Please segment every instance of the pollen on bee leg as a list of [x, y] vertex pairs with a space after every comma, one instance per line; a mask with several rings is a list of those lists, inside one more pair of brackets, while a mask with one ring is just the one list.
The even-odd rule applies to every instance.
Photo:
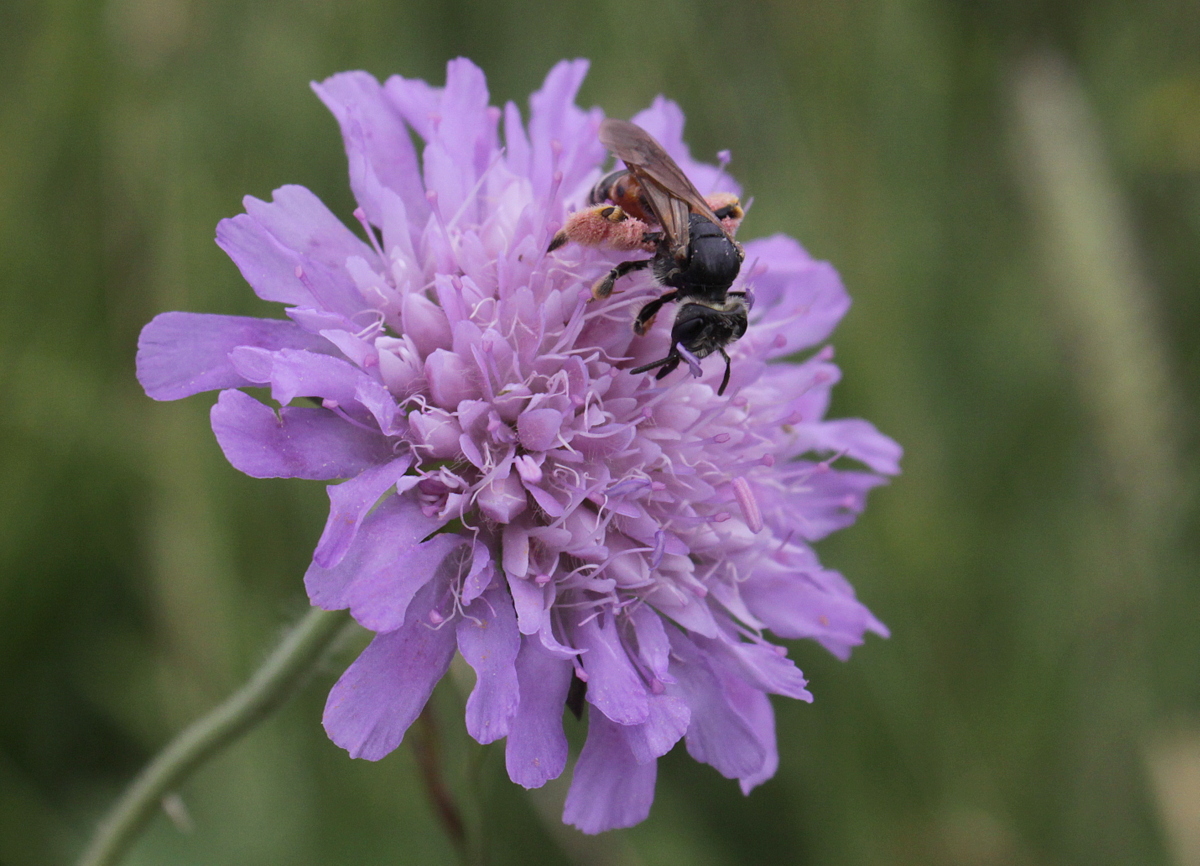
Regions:
[[737, 196], [727, 192], [717, 192], [707, 196], [706, 201], [721, 221], [722, 225], [731, 235], [735, 233], [744, 217], [744, 211]]
[[587, 246], [596, 246], [606, 242], [614, 226], [625, 219], [624, 211], [614, 205], [601, 205], [572, 213], [560, 233], [571, 241]]
[[649, 227], [642, 221], [632, 216], [610, 224], [607, 245], [619, 250], [643, 250], [652, 251], [655, 245], [646, 243], [645, 239], [649, 231]]
[[619, 250], [653, 249], [644, 240], [650, 229], [642, 220], [632, 217], [618, 205], [603, 204], [575, 212], [569, 216], [564, 226], [554, 237], [548, 247], [551, 252], [571, 241], [584, 246], [605, 246]]

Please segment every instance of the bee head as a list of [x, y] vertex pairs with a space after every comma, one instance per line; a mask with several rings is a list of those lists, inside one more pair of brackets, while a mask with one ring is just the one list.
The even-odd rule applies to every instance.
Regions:
[[746, 331], [748, 323], [747, 315], [748, 311], [743, 295], [730, 293], [722, 303], [699, 300], [692, 300], [681, 305], [672, 328], [671, 346], [680, 344], [698, 358], [703, 358], [741, 338]]
[[694, 361], [718, 351], [725, 360], [725, 373], [717, 394], [723, 396], [730, 379], [730, 359], [724, 347], [743, 336], [747, 328], [748, 307], [744, 293], [730, 293], [723, 301], [691, 300], [681, 305], [672, 329], [671, 348], [666, 357], [631, 370], [635, 374], [657, 369], [655, 379], [661, 379], [675, 370], [687, 355], [692, 356], [688, 363], [694, 366]]

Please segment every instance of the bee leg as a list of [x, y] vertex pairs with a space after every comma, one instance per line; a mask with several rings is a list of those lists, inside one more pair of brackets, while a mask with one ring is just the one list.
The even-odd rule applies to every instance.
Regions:
[[660, 380], [671, 373], [679, 366], [681, 359], [676, 353], [672, 352], [672, 356], [668, 357], [663, 365], [655, 375], [656, 380]]
[[681, 361], [676, 350], [673, 347], [669, 354], [665, 357], [656, 361], [641, 366], [630, 371], [633, 374], [638, 374], [659, 368], [663, 368], [656, 375], [656, 379], [660, 379], [675, 369]]
[[677, 291], [670, 291], [646, 304], [637, 315], [633, 325], [634, 332], [639, 336], [643, 336], [649, 328], [658, 312], [664, 304], [676, 300]]
[[646, 225], [639, 220], [631, 218], [620, 206], [608, 204], [588, 208], [571, 214], [562, 228], [552, 239], [547, 249], [549, 254], [571, 241], [587, 246], [611, 245], [619, 249], [630, 250], [644, 248], [642, 237], [646, 232]]
[[654, 259], [645, 259], [624, 262], [617, 265], [607, 275], [596, 282], [592, 288], [593, 299], [603, 299], [611, 296], [616, 281], [629, 273], [649, 267]]
[[731, 359], [723, 347], [718, 349], [725, 362], [725, 372], [717, 395], [722, 397], [729, 383], [731, 374]]

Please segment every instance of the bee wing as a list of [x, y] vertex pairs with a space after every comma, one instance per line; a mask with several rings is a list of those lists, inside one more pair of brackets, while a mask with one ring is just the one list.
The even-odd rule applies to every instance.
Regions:
[[604, 119], [599, 127], [599, 140], [624, 163], [641, 184], [648, 201], [671, 243], [672, 251], [679, 255], [685, 253], [689, 237], [689, 214], [694, 211], [720, 226], [720, 221], [699, 192], [675, 162], [652, 136], [640, 127], [630, 122], [616, 119]]
[[661, 226], [672, 255], [681, 261], [685, 258], [690, 238], [690, 212], [687, 203], [664, 190], [651, 178], [637, 168], [630, 165], [629, 169], [640, 182], [643, 194]]

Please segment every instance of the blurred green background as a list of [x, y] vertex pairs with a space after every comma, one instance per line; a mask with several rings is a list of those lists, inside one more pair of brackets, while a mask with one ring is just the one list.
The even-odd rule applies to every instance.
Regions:
[[[242, 682], [305, 604], [300, 580], [323, 522], [327, 499], [320, 483], [250, 480], [227, 466], [208, 428], [209, 395], [164, 405], [143, 397], [132, 375], [137, 331], [160, 310], [280, 315], [256, 299], [212, 240], [216, 222], [286, 182], [308, 185], [352, 225], [343, 151], [336, 125], [306, 85], [343, 68], [443, 81], [445, 60], [466, 54], [487, 71], [493, 102], [525, 101], [555, 60], [585, 55], [594, 61], [580, 101], [626, 117], [663, 92], [683, 104], [694, 155], [732, 149], [732, 170], [755, 200], [743, 237], [786, 231], [839, 268], [856, 303], [834, 338], [844, 372], [833, 414], [868, 417], [907, 448], [903, 477], [875, 494], [861, 522], [819, 547], [895, 634], [869, 643], [845, 666], [808, 643], [793, 647], [817, 702], [776, 704], [782, 760], [778, 777], [749, 796], [677, 750], [661, 762], [657, 804], [641, 827], [590, 839], [557, 826], [553, 791], [531, 797], [505, 780], [499, 743], [476, 760], [464, 747], [458, 694], [447, 686], [436, 697], [454, 784], [476, 771], [493, 863], [659, 864], [1200, 864], [1200, 596], [1195, 423], [1200, 377], [1200, 4], [1194, 0], [850, 0], [768, 3], [466, 0], [6, 0], [0, 7], [0, 463], [0, 864], [70, 863], [107, 803], [171, 735]], [[139, 864], [389, 864], [450, 862], [454, 855], [424, 799], [407, 747], [377, 764], [352, 761], [325, 739], [318, 718], [336, 663], [290, 705], [185, 785], [177, 826], [160, 815], [127, 862]]]

